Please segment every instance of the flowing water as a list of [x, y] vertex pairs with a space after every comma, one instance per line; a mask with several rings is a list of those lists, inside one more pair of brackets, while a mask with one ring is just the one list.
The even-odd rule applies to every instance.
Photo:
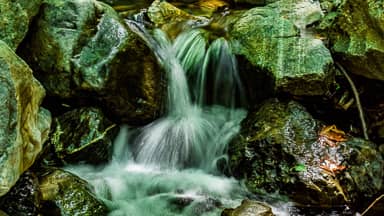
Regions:
[[95, 187], [97, 196], [105, 202], [111, 211], [110, 215], [122, 216], [127, 215], [140, 216], [163, 215], [219, 215], [224, 208], [237, 206], [249, 194], [242, 184], [235, 179], [222, 176], [218, 168], [218, 164], [223, 164], [226, 160], [225, 150], [229, 141], [239, 130], [241, 120], [246, 116], [246, 110], [237, 107], [245, 104], [244, 99], [240, 97], [242, 90], [235, 59], [230, 50], [230, 44], [223, 37], [210, 42], [206, 38], [205, 31], [197, 29], [182, 33], [173, 43], [167, 38], [165, 33], [159, 30], [155, 30], [150, 33], [140, 24], [133, 21], [126, 22], [145, 41], [155, 54], [167, 74], [168, 82], [167, 111], [163, 117], [142, 128], [132, 128], [124, 125], [115, 141], [113, 158], [110, 164], [101, 168], [81, 166], [67, 168], [90, 182]]

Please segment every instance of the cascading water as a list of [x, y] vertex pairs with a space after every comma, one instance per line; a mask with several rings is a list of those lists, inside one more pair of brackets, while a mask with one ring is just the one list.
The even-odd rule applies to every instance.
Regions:
[[[236, 207], [248, 192], [234, 179], [218, 176], [217, 159], [225, 159], [225, 148], [230, 139], [239, 129], [240, 121], [245, 117], [246, 113], [244, 109], [235, 109], [235, 103], [242, 103], [234, 100], [236, 94], [231, 90], [242, 91], [237, 75], [235, 59], [230, 53], [228, 42], [221, 38], [216, 40], [209, 46], [202, 30], [194, 30], [181, 34], [172, 44], [161, 30], [155, 30], [150, 35], [144, 27], [133, 21], [126, 22], [144, 40], [153, 51], [166, 72], [168, 77], [167, 111], [163, 117], [142, 128], [137, 129], [123, 126], [115, 142], [112, 162], [101, 170], [90, 167], [69, 167], [68, 169], [90, 182], [95, 187], [97, 196], [105, 202], [111, 211], [110, 215], [130, 215], [139, 216], [162, 215], [219, 215], [224, 207]], [[213, 92], [213, 97], [208, 100], [205, 96], [208, 91]], [[216, 65], [218, 70], [212, 69]], [[190, 78], [189, 83], [186, 78]]]

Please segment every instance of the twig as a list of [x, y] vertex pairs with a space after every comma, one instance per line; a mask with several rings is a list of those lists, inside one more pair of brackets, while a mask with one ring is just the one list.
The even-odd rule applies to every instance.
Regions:
[[382, 195], [375, 199], [369, 206], [361, 215], [362, 216], [364, 216], [377, 202], [384, 197], [384, 194], [382, 194]]
[[342, 65], [337, 62], [335, 62], [336, 65], [346, 78], [350, 85], [356, 101], [356, 103], [358, 110], [362, 128], [364, 137], [367, 140], [369, 140], [369, 138], [367, 130], [367, 126], [365, 120], [363, 109], [361, 104], [359, 94], [353, 81], [342, 66]]

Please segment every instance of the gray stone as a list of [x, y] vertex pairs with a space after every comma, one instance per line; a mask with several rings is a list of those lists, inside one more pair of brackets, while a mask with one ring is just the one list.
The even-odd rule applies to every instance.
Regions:
[[[285, 92], [296, 95], [321, 95], [325, 93], [334, 78], [331, 68], [333, 61], [330, 53], [321, 40], [317, 39], [312, 36], [307, 34], [305, 27], [321, 18], [320, 9], [320, 5], [315, 6], [306, 0], [297, 0], [294, 5], [291, 1], [281, 1], [262, 7], [249, 10], [234, 24], [232, 29], [229, 34], [234, 42], [234, 52], [239, 56], [243, 56], [249, 63], [249, 71], [243, 71], [247, 85], [251, 86], [258, 81], [247, 78], [255, 76], [250, 73], [267, 73], [271, 80], [274, 90]], [[291, 2], [291, 6], [287, 7], [289, 2]]]
[[42, 0], [20, 0], [16, 1], [4, 0], [0, 0], [0, 40], [2, 40], [10, 46], [13, 50], [17, 50], [16, 49], [27, 33], [31, 22], [34, 16], [38, 13]]
[[135, 124], [148, 122], [159, 115], [163, 93], [162, 74], [155, 57], [141, 39], [132, 32], [124, 22], [110, 6], [93, 0], [85, 0], [81, 1], [73, 0], [48, 0], [43, 4], [41, 12], [32, 28], [36, 29], [25, 42], [25, 46], [19, 49], [21, 54], [36, 72], [36, 76], [42, 83], [47, 90], [48, 95], [63, 98], [81, 98], [86, 101], [95, 101], [102, 105], [116, 121]]
[[39, 107], [45, 94], [44, 89], [38, 81], [32, 76], [32, 71], [25, 62], [14, 53], [4, 42], [0, 41], [0, 98], [1, 102], [0, 107], [0, 196], [5, 194], [16, 182], [20, 175], [32, 165], [36, 157], [41, 150], [43, 144], [48, 136], [50, 125], [50, 112]]

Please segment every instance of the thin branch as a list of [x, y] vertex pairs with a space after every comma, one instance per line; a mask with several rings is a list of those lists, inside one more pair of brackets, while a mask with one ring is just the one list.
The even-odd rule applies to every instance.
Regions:
[[367, 140], [369, 140], [368, 132], [367, 131], [367, 127], [366, 123], [362, 106], [360, 100], [359, 94], [353, 81], [342, 66], [342, 65], [337, 62], [335, 62], [336, 65], [346, 78], [350, 85], [356, 101], [356, 103], [358, 110], [362, 128], [364, 137]]
[[377, 202], [384, 197], [384, 194], [382, 194], [382, 195], [375, 199], [369, 206], [361, 215], [362, 216], [364, 216]]

